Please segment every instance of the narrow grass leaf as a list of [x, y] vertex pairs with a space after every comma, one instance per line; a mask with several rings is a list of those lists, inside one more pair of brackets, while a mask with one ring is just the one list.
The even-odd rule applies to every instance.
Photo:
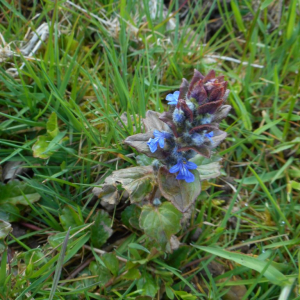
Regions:
[[289, 279], [283, 274], [270, 264], [270, 262], [260, 260], [254, 257], [239, 253], [231, 252], [218, 248], [192, 245], [196, 248], [217, 256], [233, 261], [241, 265], [251, 269], [255, 270], [260, 273], [264, 272], [263, 274], [268, 280], [274, 284], [282, 286], [290, 283]]
[[49, 300], [52, 300], [55, 294], [56, 289], [58, 285], [59, 280], [61, 273], [63, 265], [63, 263], [67, 246], [70, 234], [70, 231], [71, 227], [67, 230], [66, 236], [63, 242], [60, 254], [55, 271], [55, 276], [54, 274], [53, 282], [51, 290], [49, 297]]

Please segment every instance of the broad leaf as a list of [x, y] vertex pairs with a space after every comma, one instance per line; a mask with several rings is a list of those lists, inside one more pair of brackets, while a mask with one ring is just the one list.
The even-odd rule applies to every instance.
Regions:
[[137, 282], [137, 288], [142, 290], [143, 291], [142, 294], [143, 295], [151, 297], [155, 297], [156, 294], [159, 288], [159, 287], [155, 281], [153, 276], [147, 272], [144, 272], [142, 276]]
[[0, 239], [4, 239], [12, 230], [11, 224], [5, 221], [1, 220], [0, 221]]
[[40, 199], [40, 195], [31, 187], [25, 182], [23, 181], [13, 180], [6, 184], [4, 184], [0, 183], [0, 204], [8, 203], [14, 205], [20, 204], [25, 205], [27, 206], [28, 204], [27, 200], [31, 203], [38, 201]]
[[257, 258], [247, 255], [239, 253], [231, 252], [218, 248], [193, 245], [196, 248], [204, 251], [233, 261], [241, 265], [254, 270], [258, 272], [263, 274], [268, 280], [274, 284], [282, 286], [290, 284], [289, 278], [284, 275], [267, 261], [263, 261]]
[[103, 286], [113, 277], [109, 269], [102, 265], [100, 265], [97, 263], [93, 261], [92, 261], [89, 266], [89, 269], [93, 276], [98, 276], [97, 281], [97, 283], [101, 286]]
[[142, 212], [140, 218], [140, 226], [150, 238], [156, 240], [160, 246], [170, 252], [171, 251], [170, 240], [172, 235], [177, 233], [181, 229], [180, 221], [182, 214], [170, 203], [164, 202], [161, 206], [157, 207], [149, 205], [142, 206]]
[[163, 196], [167, 199], [172, 202], [175, 207], [182, 212], [187, 211], [195, 201], [201, 191], [201, 184], [198, 172], [197, 170], [189, 170], [195, 175], [195, 179], [193, 183], [188, 183], [184, 180], [177, 180], [175, 175], [170, 173], [165, 167], [160, 167], [158, 174], [158, 181], [160, 190]]
[[165, 156], [162, 149], [159, 146], [158, 149], [153, 153], [151, 152], [149, 147], [147, 144], [150, 138], [153, 138], [153, 132], [149, 132], [145, 133], [141, 133], [127, 137], [124, 142], [126, 144], [136, 149], [137, 151], [146, 155], [153, 158], [161, 159], [165, 158]]
[[136, 229], [140, 230], [139, 222], [139, 218], [141, 213], [141, 208], [138, 206], [134, 204], [133, 204], [126, 207], [121, 214], [121, 218], [124, 225], [130, 228]]
[[43, 136], [39, 136], [38, 135], [37, 140], [35, 143], [32, 147], [33, 152], [33, 156], [36, 157], [44, 159], [48, 159], [53, 153], [54, 152], [48, 152], [47, 154], [45, 153], [47, 148], [50, 143], [51, 139], [51, 137], [47, 135]]
[[59, 214], [60, 222], [65, 231], [66, 230], [70, 227], [74, 227], [78, 226], [83, 225], [83, 221], [80, 218], [78, 214], [73, 208], [69, 206], [65, 206], [62, 210], [63, 211]]
[[191, 159], [190, 160], [198, 165], [197, 171], [199, 172], [200, 177], [200, 181], [207, 180], [218, 177], [220, 175], [220, 171], [221, 167], [220, 162], [222, 158], [218, 156], [214, 156], [210, 158], [206, 158], [202, 156], [198, 155], [197, 155]]
[[95, 223], [94, 224], [91, 228], [91, 241], [94, 247], [99, 248], [106, 242], [108, 238], [112, 235], [113, 231], [111, 228], [111, 220], [108, 214], [108, 213], [103, 210], [99, 210], [96, 215], [94, 219]]
[[19, 220], [20, 212], [19, 208], [12, 204], [8, 203], [3, 203], [5, 204], [0, 204], [0, 219], [4, 221], [11, 222], [15, 222]]
[[151, 192], [156, 184], [156, 180], [154, 176], [152, 166], [142, 166], [138, 167], [133, 167], [119, 170], [115, 171], [109, 176], [105, 180], [104, 185], [100, 188], [94, 188], [93, 193], [104, 201], [110, 204], [117, 204], [119, 200], [117, 189], [117, 185], [122, 184], [122, 186], [128, 193], [130, 199], [132, 203], [138, 203], [144, 200]]
[[102, 257], [102, 259], [105, 265], [111, 272], [114, 276], [117, 276], [119, 271], [119, 263], [118, 259], [117, 259], [115, 254], [111, 253], [105, 253]]

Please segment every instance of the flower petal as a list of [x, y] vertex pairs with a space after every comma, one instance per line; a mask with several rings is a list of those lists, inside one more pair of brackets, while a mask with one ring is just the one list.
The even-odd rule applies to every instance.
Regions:
[[197, 169], [198, 166], [194, 163], [189, 161], [187, 161], [186, 164], [187, 169]]

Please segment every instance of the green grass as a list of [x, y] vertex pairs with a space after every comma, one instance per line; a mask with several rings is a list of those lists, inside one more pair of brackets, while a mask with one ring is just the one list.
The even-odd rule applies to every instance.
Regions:
[[[86, 13], [64, 2], [48, 1], [38, 3], [11, 1], [1, 0], [1, 15], [0, 30], [5, 40], [16, 54], [0, 64], [0, 167], [9, 161], [22, 163], [35, 174], [32, 178], [22, 176], [29, 190], [22, 190], [24, 204], [0, 206], [0, 218], [20, 226], [24, 231], [19, 233], [15, 227], [9, 237], [0, 243], [2, 259], [0, 266], [0, 299], [145, 299], [150, 294], [155, 299], [300, 299], [299, 282], [300, 197], [299, 192], [300, 162], [299, 135], [300, 32], [299, 3], [293, 0], [283, 6], [280, 19], [271, 15], [275, 1], [263, 1], [255, 10], [250, 1], [231, 1], [231, 5], [225, 7], [222, 1], [215, 1], [208, 11], [201, 9], [201, 4], [189, 11], [184, 22], [179, 23], [179, 4], [175, 0], [172, 6], [175, 29], [167, 30], [162, 11], [155, 20], [151, 19], [152, 10], [141, 6], [140, 1], [75, 1]], [[149, 108], [160, 112], [166, 108], [165, 97], [167, 93], [178, 89], [182, 77], [191, 79], [194, 67], [205, 73], [214, 68], [217, 74], [224, 74], [231, 91], [228, 102], [233, 108], [229, 116], [221, 124], [221, 129], [227, 131], [228, 138], [219, 148], [219, 152], [224, 158], [221, 178], [210, 182], [208, 189], [201, 193], [189, 224], [177, 234], [183, 244], [174, 254], [156, 253], [141, 231], [131, 226], [124, 226], [120, 214], [124, 208], [118, 207], [105, 217], [107, 227], [112, 226], [114, 233], [109, 242], [98, 248], [92, 243], [93, 235], [97, 237], [96, 212], [100, 209], [99, 200], [92, 197], [91, 189], [100, 184], [114, 170], [137, 164], [131, 155], [133, 151], [122, 143], [126, 137], [143, 130], [141, 120]], [[28, 30], [34, 31], [44, 22], [49, 24], [49, 35], [35, 55], [35, 59], [29, 59], [17, 51]], [[39, 137], [47, 135], [47, 122], [53, 112], [57, 117], [59, 135], [54, 138], [46, 150], [47, 159], [35, 158], [32, 147]], [[249, 262], [245, 265], [234, 255], [242, 250], [249, 255]], [[269, 266], [275, 268], [287, 281], [273, 279]], [[219, 24], [206, 40], [207, 27], [217, 19]], [[124, 113], [136, 116], [125, 125], [119, 118]], [[241, 293], [241, 297], [231, 296], [226, 292], [233, 286]], [[221, 248], [232, 251], [232, 259], [228, 259]], [[18, 75], [14, 78], [8, 68], [17, 68]], [[220, 272], [212, 271], [212, 261], [220, 267]], [[3, 261], [7, 255], [11, 259], [8, 269]], [[38, 202], [31, 199], [34, 193], [40, 194]], [[216, 19], [213, 9], [218, 9], [220, 16]], [[216, 54], [215, 62], [208, 58]], [[103, 19], [102, 24], [94, 15]], [[261, 260], [263, 267], [257, 270]], [[242, 63], [232, 62], [232, 58]], [[108, 20], [114, 21], [106, 26]]]

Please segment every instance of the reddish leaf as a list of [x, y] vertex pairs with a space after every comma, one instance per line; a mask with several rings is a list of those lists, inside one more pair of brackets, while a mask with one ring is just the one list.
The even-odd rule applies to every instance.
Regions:
[[206, 101], [208, 97], [202, 81], [199, 81], [191, 93], [191, 97], [195, 99], [200, 104], [201, 104]]
[[187, 95], [188, 99], [190, 97], [191, 93], [191, 92], [193, 89], [195, 84], [200, 80], [204, 78], [204, 77], [198, 70], [194, 69], [194, 74], [192, 79], [191, 80], [191, 81]]
[[180, 91], [178, 99], [185, 99], [189, 86], [189, 82], [184, 78], [183, 77], [182, 82], [180, 88], [180, 90], [178, 91]]
[[218, 101], [212, 102], [202, 105], [198, 108], [198, 113], [202, 115], [207, 114], [205, 113], [214, 114], [217, 109], [222, 105], [223, 101], [224, 100], [220, 100]]
[[224, 82], [224, 76], [222, 75], [218, 76], [216, 78], [219, 83]]
[[180, 108], [184, 113], [186, 118], [188, 118], [192, 123], [193, 119], [193, 113], [192, 111], [188, 106], [185, 101], [186, 100], [180, 99], [179, 100], [177, 106], [177, 108]]
[[220, 100], [223, 98], [225, 91], [226, 90], [222, 87], [218, 87], [220, 88], [213, 89], [209, 96], [209, 101], [211, 102], [215, 101]]
[[198, 132], [204, 131], [205, 130], [212, 131], [218, 129], [218, 124], [203, 124], [205, 125], [200, 125], [193, 128], [189, 131], [189, 133]]
[[205, 76], [203, 80], [204, 82], [205, 83], [210, 80], [214, 79], [215, 77], [215, 71], [214, 70], [210, 70], [212, 71], [208, 71], [210, 72]]
[[176, 127], [173, 121], [172, 114], [169, 112], [166, 112], [162, 113], [159, 117], [159, 119], [165, 123], [170, 127], [173, 132], [173, 134], [177, 137], [178, 137], [178, 133], [177, 132]]

